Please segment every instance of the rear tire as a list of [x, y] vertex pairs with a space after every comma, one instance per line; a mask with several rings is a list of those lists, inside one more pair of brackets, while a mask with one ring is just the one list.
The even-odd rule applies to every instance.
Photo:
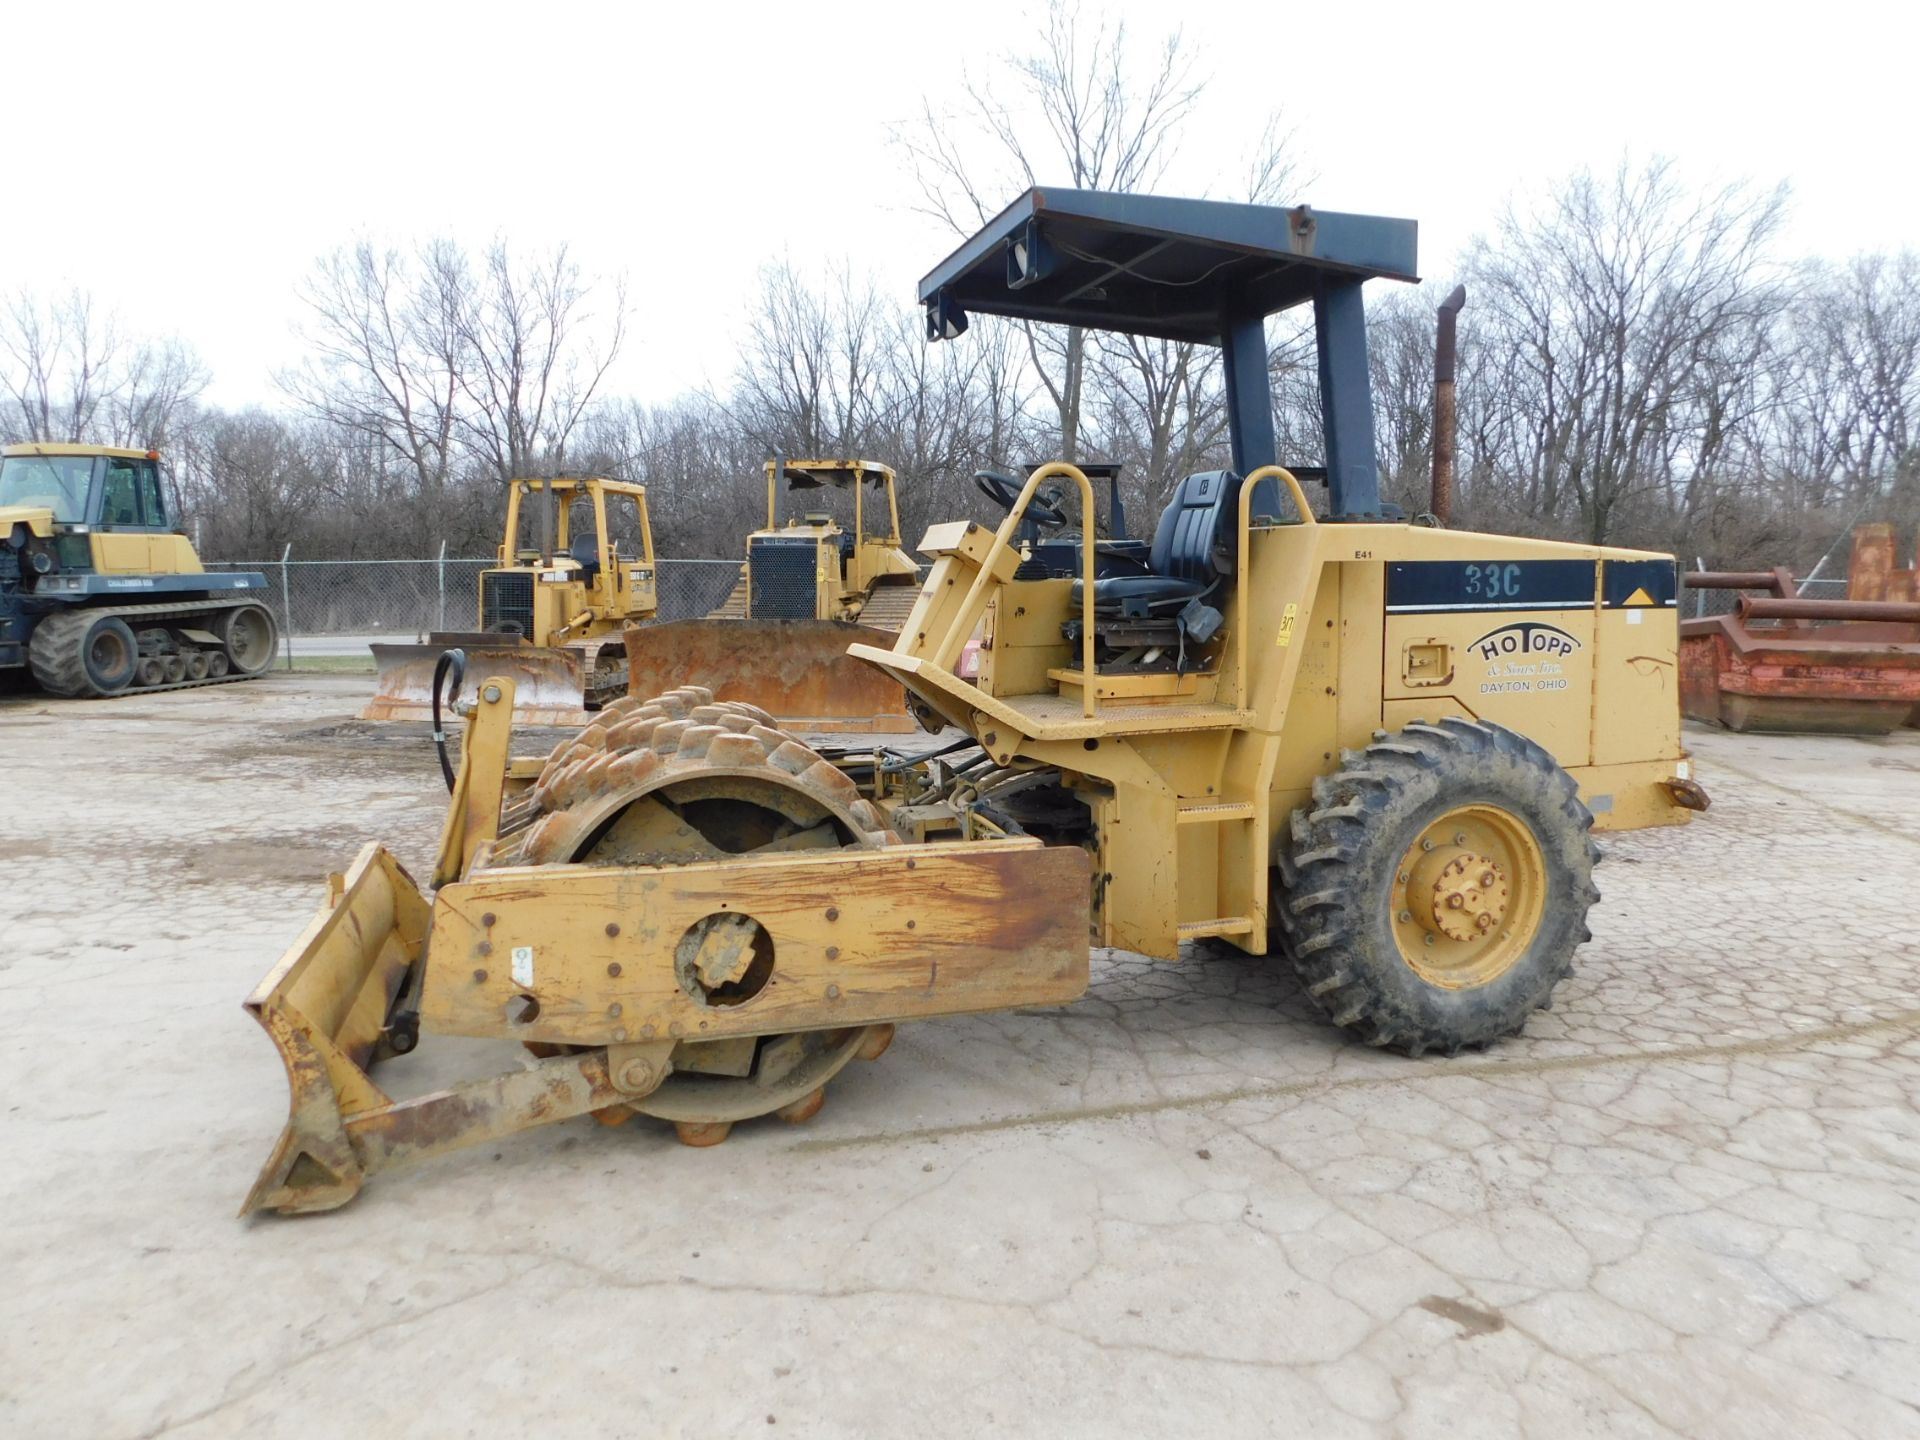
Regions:
[[1453, 1054], [1521, 1031], [1533, 1010], [1550, 1007], [1553, 988], [1570, 972], [1576, 947], [1590, 938], [1585, 916], [1598, 897], [1591, 874], [1600, 853], [1588, 835], [1593, 822], [1570, 775], [1538, 744], [1499, 726], [1452, 717], [1431, 725], [1418, 722], [1344, 757], [1341, 770], [1315, 781], [1313, 803], [1298, 810], [1280, 844], [1280, 940], [1309, 992], [1335, 1023], [1369, 1044], [1416, 1056], [1433, 1048]]
[[134, 681], [138, 659], [137, 643], [130, 627], [119, 616], [78, 611], [49, 617], [34, 630], [29, 648], [29, 663], [37, 683], [47, 692], [66, 698], [110, 696], [122, 692]]
[[233, 673], [247, 678], [263, 674], [272, 664], [278, 645], [277, 627], [270, 612], [260, 605], [243, 605], [221, 615], [215, 623], [215, 632], [221, 640], [225, 656]]

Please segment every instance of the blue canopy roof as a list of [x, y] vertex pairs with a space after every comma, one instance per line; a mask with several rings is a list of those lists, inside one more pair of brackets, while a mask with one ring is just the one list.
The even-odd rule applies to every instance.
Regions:
[[1310, 300], [1326, 280], [1416, 279], [1417, 223], [1411, 220], [1248, 204], [1036, 186], [1023, 194], [925, 276], [918, 287], [922, 302], [944, 302], [962, 311], [1217, 344], [1234, 322], [1268, 315]]

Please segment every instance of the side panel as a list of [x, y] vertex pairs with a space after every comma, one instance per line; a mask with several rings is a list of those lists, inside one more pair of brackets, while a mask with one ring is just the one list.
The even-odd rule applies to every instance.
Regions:
[[1596, 680], [1601, 701], [1593, 707], [1593, 764], [1608, 765], [1654, 759], [1672, 760], [1681, 757], [1676, 565], [1670, 561], [1608, 561], [1603, 562], [1602, 596], [1596, 632]]
[[89, 538], [95, 572], [106, 574], [153, 574], [149, 544], [151, 536], [135, 532], [96, 532]]
[[1504, 725], [1539, 742], [1569, 769], [1591, 763], [1597, 564], [1593, 559], [1506, 559], [1493, 555], [1458, 560], [1394, 562], [1386, 567], [1386, 641], [1383, 657], [1383, 698], [1389, 710], [1404, 710], [1393, 702], [1419, 702], [1414, 711], [1429, 718], [1453, 710]]
[[986, 693], [1000, 696], [1042, 693], [1049, 689], [1048, 669], [1069, 666], [1075, 658], [1060, 629], [1069, 616], [1070, 580], [1057, 579], [1010, 583], [999, 590], [986, 616], [984, 645], [979, 658], [978, 684]]

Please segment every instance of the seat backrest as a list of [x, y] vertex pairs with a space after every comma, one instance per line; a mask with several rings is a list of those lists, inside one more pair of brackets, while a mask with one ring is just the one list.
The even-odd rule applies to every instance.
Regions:
[[1183, 580], [1209, 582], [1234, 568], [1230, 533], [1223, 539], [1223, 531], [1230, 532], [1237, 521], [1236, 504], [1242, 478], [1230, 471], [1192, 473], [1181, 481], [1160, 517], [1148, 560], [1153, 573]]
[[569, 548], [570, 557], [585, 570], [590, 579], [599, 566], [599, 553], [597, 536], [592, 533], [582, 533], [573, 538]]

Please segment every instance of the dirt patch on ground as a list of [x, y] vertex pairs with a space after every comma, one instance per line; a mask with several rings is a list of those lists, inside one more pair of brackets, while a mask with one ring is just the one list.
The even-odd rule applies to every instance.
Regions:
[[357, 848], [349, 839], [328, 841], [300, 839], [219, 840], [169, 849], [182, 883], [198, 885], [237, 883], [316, 883], [329, 872], [344, 869]]

